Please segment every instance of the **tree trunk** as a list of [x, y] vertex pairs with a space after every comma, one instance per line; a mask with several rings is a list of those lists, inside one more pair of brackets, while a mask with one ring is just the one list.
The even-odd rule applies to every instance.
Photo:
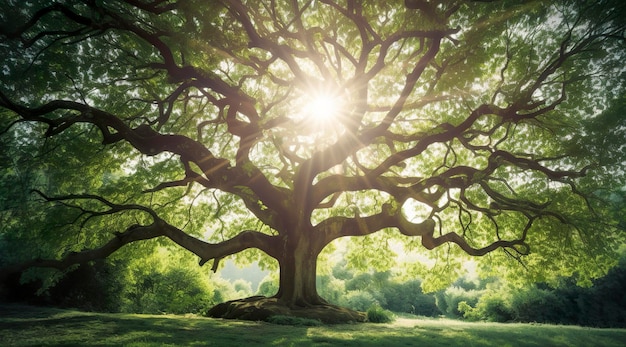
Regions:
[[316, 271], [317, 259], [323, 247], [320, 239], [316, 239], [312, 233], [291, 234], [285, 237], [278, 250], [271, 253], [277, 258], [280, 268], [279, 292], [272, 298], [254, 297], [231, 301], [217, 305], [208, 312], [208, 316], [215, 317], [254, 320], [268, 320], [271, 316], [286, 315], [313, 319], [328, 323], [362, 322], [366, 320], [366, 314], [329, 304], [318, 295], [316, 287]]
[[279, 261], [280, 271], [279, 290], [276, 296], [280, 302], [289, 307], [305, 307], [327, 303], [318, 295], [316, 287], [316, 268], [319, 251], [312, 246], [312, 242], [309, 239], [301, 240], [295, 246], [286, 241], [283, 255]]

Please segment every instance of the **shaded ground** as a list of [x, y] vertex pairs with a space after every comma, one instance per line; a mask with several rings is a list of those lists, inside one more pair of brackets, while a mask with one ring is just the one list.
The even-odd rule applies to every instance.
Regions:
[[472, 323], [441, 319], [400, 319], [390, 324], [374, 324], [370, 323], [330, 325], [318, 327], [297, 327], [274, 325], [268, 323], [204, 318], [192, 316], [105, 314], [11, 305], [0, 305], [0, 346], [62, 345], [93, 346], [263, 346], [451, 346], [494, 346], [596, 346], [621, 347], [626, 339], [626, 329], [596, 329], [566, 326], [518, 324]]

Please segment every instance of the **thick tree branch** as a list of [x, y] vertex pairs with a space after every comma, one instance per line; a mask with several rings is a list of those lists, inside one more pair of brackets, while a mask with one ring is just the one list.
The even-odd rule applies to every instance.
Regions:
[[[623, 176], [608, 183], [585, 179], [593, 159], [572, 158], [569, 145], [551, 147], [558, 139], [548, 139], [548, 132], [562, 125], [574, 130], [570, 137], [590, 138], [593, 131], [572, 129], [610, 103], [612, 89], [601, 95], [598, 88], [622, 88], [616, 76], [599, 81], [605, 71], [621, 72], [621, 46], [608, 44], [609, 38], [624, 41], [623, 26], [613, 14], [576, 12], [589, 5], [569, 2], [541, 9], [546, 25], [527, 20], [532, 6], [469, 4], [491, 0], [459, 1], [406, 0], [405, 4], [351, 0], [265, 1], [221, 0], [203, 9], [173, 0], [125, 0], [112, 2], [92, 1], [53, 4], [26, 4], [19, 10], [29, 16], [16, 26], [0, 29], [8, 64], [4, 75], [16, 79], [0, 91], [0, 110], [11, 117], [5, 135], [18, 150], [35, 148], [34, 136], [37, 128], [20, 127], [20, 121], [47, 126], [45, 136], [65, 140], [73, 129], [86, 128], [106, 145], [124, 142], [168, 170], [152, 173], [149, 194], [172, 187], [204, 186], [198, 195], [213, 191], [216, 204], [215, 215], [226, 229], [228, 204], [236, 200], [237, 225], [249, 225], [255, 219], [276, 236], [252, 230], [232, 230], [233, 239], [209, 243], [168, 222], [147, 206], [115, 203], [94, 194], [76, 194], [54, 197], [35, 191], [46, 200], [60, 203], [79, 212], [72, 222], [84, 232], [94, 218], [139, 215], [144, 224], [127, 228], [98, 248], [64, 255], [62, 259], [31, 261], [12, 270], [36, 266], [60, 268], [107, 256], [127, 243], [162, 236], [200, 257], [200, 265], [212, 260], [215, 271], [221, 258], [255, 247], [278, 259], [281, 266], [281, 294], [290, 302], [319, 302], [315, 288], [315, 258], [328, 243], [343, 236], [366, 236], [389, 228], [419, 240], [426, 249], [455, 244], [467, 254], [478, 256], [500, 249], [519, 255], [529, 254], [528, 232], [544, 232], [543, 220], [578, 231], [604, 213], [586, 192], [623, 186]], [[308, 120], [307, 100], [319, 90], [337, 94], [345, 101], [334, 124]], [[106, 146], [115, 162], [123, 162], [128, 146]], [[144, 168], [135, 175], [124, 167], [112, 169], [142, 185]], [[177, 174], [162, 160], [181, 161]], [[72, 81], [51, 81], [50, 76], [60, 72]], [[33, 63], [23, 75], [20, 61], [25, 57]], [[102, 189], [115, 189], [116, 180], [104, 180]], [[160, 207], [168, 194], [152, 194]], [[553, 244], [559, 230], [545, 230]], [[58, 166], [65, 151], [50, 159]], [[77, 160], [90, 153], [84, 149], [76, 151]], [[583, 79], [589, 88], [573, 89]], [[462, 29], [448, 28], [448, 21], [457, 23]], [[242, 202], [250, 215], [239, 214]]]
[[134, 242], [163, 236], [167, 237], [182, 247], [199, 256], [201, 266], [211, 259], [215, 259], [215, 267], [220, 259], [226, 256], [238, 253], [249, 248], [257, 248], [274, 257], [279, 256], [276, 237], [271, 236], [254, 231], [243, 231], [231, 239], [218, 243], [209, 243], [191, 236], [180, 229], [166, 222], [158, 216], [156, 212], [150, 208], [135, 204], [116, 204], [100, 196], [91, 194], [74, 194], [52, 197], [48, 196], [39, 190], [34, 191], [48, 202], [62, 202], [74, 200], [84, 200], [97, 201], [108, 207], [108, 211], [86, 211], [86, 213], [99, 216], [111, 215], [126, 211], [139, 211], [149, 214], [154, 222], [148, 225], [132, 225], [123, 232], [114, 232], [114, 237], [105, 244], [97, 248], [76, 252], [72, 252], [60, 259], [37, 259], [6, 267], [0, 268], [0, 280], [4, 279], [11, 274], [21, 272], [33, 267], [40, 267], [55, 268], [59, 270], [64, 270], [72, 265], [84, 263], [98, 259], [104, 259], [125, 245]]
[[429, 250], [433, 249], [447, 243], [453, 243], [457, 245], [468, 254], [474, 256], [483, 256], [497, 249], [515, 249], [516, 253], [523, 255], [526, 255], [530, 253], [530, 246], [525, 241], [524, 237], [514, 240], [497, 240], [483, 247], [476, 247], [472, 246], [461, 236], [453, 232], [442, 235], [438, 237], [433, 237], [434, 233], [429, 233], [422, 236], [422, 245]]
[[115, 237], [102, 246], [94, 249], [77, 252], [72, 252], [61, 259], [37, 259], [11, 266], [0, 268], [0, 282], [3, 282], [9, 275], [22, 272], [30, 268], [39, 267], [54, 268], [60, 270], [64, 270], [73, 265], [80, 264], [99, 259], [104, 259], [125, 245], [135, 242], [159, 237], [164, 235], [164, 230], [156, 222], [149, 225], [135, 225], [131, 226], [121, 233], [115, 233]]
[[474, 256], [481, 256], [500, 248], [513, 248], [520, 254], [529, 254], [529, 247], [525, 241], [526, 235], [532, 224], [532, 218], [522, 232], [522, 236], [518, 239], [512, 240], [496, 240], [482, 247], [472, 246], [468, 240], [454, 232], [446, 233], [438, 237], [434, 236], [436, 222], [432, 219], [427, 219], [420, 223], [409, 222], [402, 214], [398, 208], [386, 203], [380, 213], [365, 217], [356, 216], [352, 218], [346, 217], [332, 217], [315, 226], [316, 232], [324, 233], [327, 243], [340, 237], [353, 236], [364, 236], [372, 234], [386, 228], [394, 228], [404, 235], [412, 237], [421, 237], [422, 245], [428, 249], [433, 249], [447, 243], [453, 243], [457, 245], [468, 254]]
[[257, 248], [275, 258], [279, 257], [278, 249], [277, 247], [280, 243], [277, 237], [268, 235], [255, 231], [242, 231], [232, 238], [222, 242], [213, 244], [198, 239], [173, 226], [161, 221], [160, 224], [163, 231], [163, 234], [180, 246], [195, 254], [200, 257], [200, 266], [213, 258], [216, 262], [229, 255], [236, 254], [244, 250], [251, 248]]
[[[134, 129], [125, 124], [121, 119], [114, 115], [90, 106], [71, 101], [56, 100], [35, 108], [27, 108], [12, 102], [0, 91], [0, 105], [15, 112], [26, 120], [48, 124], [47, 136], [52, 136], [59, 133], [77, 123], [88, 123], [96, 125], [101, 131], [104, 144], [110, 144], [123, 140], [129, 143], [143, 154], [151, 156], [166, 152], [178, 154], [185, 165], [190, 161], [198, 166], [208, 181], [204, 180], [191, 170], [186, 170], [186, 179], [162, 184], [154, 189], [158, 190], [168, 186], [177, 186], [185, 182], [197, 181], [203, 184], [208, 188], [215, 187], [240, 195], [259, 217], [270, 225], [275, 226], [273, 215], [283, 213], [287, 207], [285, 193], [273, 186], [257, 168], [248, 165], [243, 167], [231, 167], [228, 160], [215, 157], [212, 152], [199, 142], [182, 135], [161, 134], [145, 124]], [[46, 115], [57, 110], [71, 110], [79, 112], [78, 115], [54, 119], [46, 118]], [[270, 210], [259, 209], [258, 203], [260, 199]], [[250, 188], [255, 195], [250, 195], [248, 190], [237, 188], [244, 186]]]
[[[311, 158], [301, 165], [294, 180], [294, 194], [297, 196], [306, 196], [312, 193], [311, 189], [313, 179], [321, 172], [327, 170], [336, 165], [344, 161], [349, 155], [370, 144], [376, 138], [384, 133], [391, 123], [400, 112], [408, 97], [413, 90], [417, 81], [425, 69], [427, 65], [434, 57], [439, 50], [440, 38], [432, 40], [427, 52], [418, 62], [412, 71], [407, 77], [401, 93], [396, 102], [380, 124], [372, 129], [364, 131], [359, 137], [354, 134], [349, 134], [341, 139], [334, 145], [325, 150], [320, 151], [315, 153]], [[304, 210], [312, 210], [316, 206], [309, 203], [303, 205]]]

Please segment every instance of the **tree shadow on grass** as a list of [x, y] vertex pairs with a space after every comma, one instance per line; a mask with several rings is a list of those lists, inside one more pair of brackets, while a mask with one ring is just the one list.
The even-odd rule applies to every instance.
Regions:
[[292, 342], [303, 342], [306, 338], [306, 329], [278, 326], [260, 322], [248, 322], [197, 317], [87, 313], [81, 312], [46, 309], [44, 314], [41, 310], [31, 310], [27, 308], [23, 311], [14, 308], [8, 310], [4, 307], [0, 307], [0, 346], [24, 346], [43, 345], [66, 346], [87, 346], [91, 345], [106, 346], [231, 346], [236, 345], [259, 346], [274, 342], [277, 336], [283, 336]]
[[390, 324], [347, 324], [312, 327], [300, 327], [276, 325], [263, 322], [240, 321], [195, 317], [89, 313], [63, 310], [14, 307], [10, 309], [0, 305], [0, 346], [31, 346], [35, 345], [64, 346], [273, 346], [430, 346], [494, 346], [622, 346], [626, 338], [626, 329], [593, 329], [576, 327], [521, 324], [468, 323], [445, 320], [426, 320], [406, 319]]

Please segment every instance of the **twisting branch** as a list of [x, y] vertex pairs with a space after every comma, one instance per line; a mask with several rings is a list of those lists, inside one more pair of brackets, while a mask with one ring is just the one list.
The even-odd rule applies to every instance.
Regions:
[[106, 211], [86, 211], [86, 213], [97, 215], [111, 215], [126, 211], [140, 211], [148, 214], [153, 219], [152, 223], [145, 225], [131, 225], [122, 232], [113, 231], [114, 237], [100, 247], [79, 252], [72, 252], [60, 259], [37, 259], [14, 265], [0, 268], [0, 281], [5, 280], [10, 274], [22, 272], [29, 268], [38, 267], [54, 268], [62, 271], [73, 265], [81, 264], [98, 259], [104, 259], [122, 247], [133, 242], [165, 236], [184, 248], [200, 257], [200, 266], [212, 259], [215, 260], [213, 268], [215, 272], [219, 260], [229, 255], [238, 253], [249, 248], [257, 248], [273, 256], [278, 256], [275, 252], [276, 237], [271, 236], [255, 231], [243, 231], [231, 239], [218, 243], [212, 244], [193, 237], [182, 230], [166, 222], [152, 209], [143, 205], [131, 204], [116, 204], [98, 195], [86, 194], [72, 194], [61, 196], [51, 197], [36, 189], [34, 192], [49, 202], [61, 202], [73, 200], [86, 200], [97, 201], [110, 208]]
[[[53, 136], [78, 123], [87, 123], [96, 125], [100, 129], [105, 144], [112, 144], [123, 140], [129, 143], [143, 154], [151, 156], [166, 152], [177, 154], [186, 166], [191, 162], [197, 165], [208, 181], [200, 177], [190, 169], [186, 169], [186, 178], [181, 181], [167, 182], [153, 190], [157, 190], [169, 186], [176, 186], [188, 182], [196, 181], [201, 183], [206, 187], [216, 187], [238, 195], [245, 201], [248, 206], [258, 206], [257, 202], [261, 199], [265, 206], [269, 207], [272, 211], [265, 211], [257, 208], [252, 210], [265, 221], [270, 220], [268, 214], [275, 210], [279, 214], [284, 212], [288, 207], [285, 203], [286, 197], [285, 192], [272, 185], [262, 173], [256, 168], [231, 167], [229, 160], [215, 157], [211, 151], [202, 143], [182, 135], [162, 134], [154, 130], [148, 125], [141, 125], [133, 129], [117, 116], [94, 107], [71, 101], [55, 100], [35, 108], [28, 108], [17, 104], [9, 100], [0, 90], [0, 106], [11, 110], [21, 116], [24, 120], [40, 122], [48, 125], [47, 136]], [[57, 110], [71, 110], [79, 114], [53, 119], [45, 116]], [[240, 190], [237, 186], [245, 186], [251, 189], [255, 194], [251, 197], [248, 190]]]
[[453, 243], [457, 245], [468, 254], [474, 256], [482, 256], [497, 249], [514, 249], [518, 253], [527, 255], [530, 251], [530, 247], [525, 241], [528, 231], [533, 223], [531, 218], [519, 238], [511, 240], [504, 240], [498, 239], [482, 247], [473, 247], [466, 238], [453, 232], [446, 233], [438, 237], [434, 236], [436, 222], [429, 218], [420, 223], [412, 223], [403, 216], [399, 208], [395, 207], [391, 204], [384, 204], [380, 213], [371, 216], [363, 217], [356, 216], [352, 218], [344, 217], [332, 217], [318, 224], [315, 228], [318, 232], [324, 232], [327, 243], [337, 238], [347, 236], [364, 236], [372, 234], [386, 228], [394, 228], [404, 235], [412, 237], [421, 237], [422, 245], [428, 249], [433, 249], [447, 243]]
[[60, 196], [50, 197], [38, 189], [34, 189], [33, 192], [37, 194], [47, 201], [50, 202], [57, 202], [73, 200], [86, 200], [97, 201], [109, 207], [109, 211], [101, 212], [90, 211], [90, 213], [99, 214], [113, 214], [124, 211], [129, 211], [134, 210], [144, 212], [151, 216], [155, 220], [159, 218], [155, 211], [145, 206], [136, 204], [117, 204], [110, 201], [101, 196], [92, 194], [71, 194]]
[[[83, 16], [77, 13], [70, 8], [60, 3], [56, 3], [42, 8], [35, 12], [27, 22], [10, 30], [6, 30], [0, 31], [0, 34], [12, 39], [19, 38], [25, 47], [30, 47], [39, 41], [49, 36], [54, 36], [62, 38], [81, 37], [95, 32], [100, 33], [105, 31], [110, 27], [105, 23], [95, 23], [92, 18]], [[22, 37], [26, 33], [45, 17], [50, 14], [55, 12], [63, 15], [74, 23], [81, 26], [73, 30], [48, 30], [38, 33], [29, 39]]]

